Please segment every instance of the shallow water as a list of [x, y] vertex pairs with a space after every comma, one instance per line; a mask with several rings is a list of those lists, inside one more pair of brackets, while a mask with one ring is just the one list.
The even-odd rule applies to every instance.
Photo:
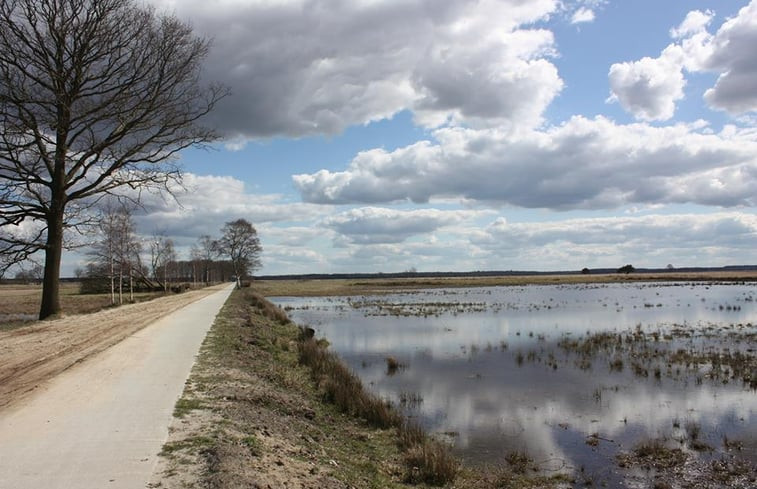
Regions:
[[[564, 470], [590, 475], [594, 483], [622, 486], [625, 472], [616, 465], [616, 455], [649, 438], [664, 438], [685, 448], [692, 435], [711, 448], [692, 452], [693, 456], [711, 458], [725, 454], [724, 439], [739, 441], [738, 457], [757, 461], [757, 393], [745, 373], [727, 369], [719, 374], [705, 364], [691, 369], [664, 359], [664, 352], [680, 350], [742, 354], [753, 361], [757, 344], [757, 286], [746, 284], [703, 285], [679, 283], [503, 287], [409, 291], [392, 295], [330, 298], [274, 298], [298, 324], [310, 324], [377, 394], [393, 401], [432, 432], [451, 441], [456, 452], [470, 463], [499, 463], [506, 453], [516, 450], [528, 452], [545, 471]], [[562, 346], [569, 340], [583, 341], [604, 331], [627, 341], [635, 331], [644, 341], [593, 353], [589, 360]], [[393, 355], [404, 366], [390, 376], [385, 359]], [[639, 361], [640, 345], [660, 356]], [[623, 358], [622, 366], [610, 367], [613, 358]]]

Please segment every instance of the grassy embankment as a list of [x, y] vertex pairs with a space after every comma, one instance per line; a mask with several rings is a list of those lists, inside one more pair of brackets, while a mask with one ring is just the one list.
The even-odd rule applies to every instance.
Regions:
[[395, 488], [433, 485], [459, 488], [556, 487], [565, 477], [544, 478], [535, 475], [526, 458], [514, 456], [496, 470], [475, 471], [460, 466], [445, 445], [430, 438], [381, 399], [366, 392], [357, 377], [320, 343], [310, 338], [280, 310], [252, 291], [234, 291], [222, 310], [205, 342], [182, 397], [177, 404], [175, 422], [153, 487], [242, 487]]

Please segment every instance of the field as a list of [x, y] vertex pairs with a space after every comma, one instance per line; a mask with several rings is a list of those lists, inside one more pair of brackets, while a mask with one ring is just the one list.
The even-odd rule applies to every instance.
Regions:
[[259, 280], [254, 283], [255, 290], [268, 297], [283, 296], [315, 297], [324, 296], [369, 295], [393, 293], [400, 289], [460, 288], [520, 285], [532, 285], [631, 282], [664, 281], [704, 281], [708, 282], [729, 281], [757, 281], [757, 270], [751, 271], [688, 273], [653, 273], [607, 274], [545, 275], [513, 275], [486, 277], [395, 278], [304, 280]]
[[[42, 290], [41, 285], [13, 285], [5, 284], [0, 286], [0, 331], [12, 329], [26, 325], [35, 320], [39, 311]], [[83, 295], [79, 293], [79, 284], [66, 282], [61, 284], [61, 304], [63, 316], [92, 313], [111, 307], [111, 299], [109, 294], [89, 294]], [[135, 302], [141, 302], [165, 295], [164, 293], [134, 293]], [[128, 302], [128, 294], [124, 294], [124, 303]]]

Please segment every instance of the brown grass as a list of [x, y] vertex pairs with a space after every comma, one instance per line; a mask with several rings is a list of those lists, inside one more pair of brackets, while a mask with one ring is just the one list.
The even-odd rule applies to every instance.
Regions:
[[647, 281], [757, 281], [757, 271], [716, 271], [718, 272], [674, 273], [592, 274], [556, 275], [538, 275], [478, 277], [437, 277], [421, 278], [329, 279], [308, 280], [302, 279], [280, 280], [259, 280], [254, 283], [255, 290], [266, 297], [277, 296], [335, 296], [394, 293], [398, 289], [473, 287], [561, 284], [632, 282]]
[[[40, 306], [42, 289], [40, 285], [6, 285], [0, 285], [0, 330], [11, 329], [26, 325], [36, 320]], [[79, 294], [79, 283], [67, 283], [61, 283], [60, 297], [63, 316], [93, 313], [111, 307], [111, 299], [109, 294]], [[134, 294], [135, 302], [141, 302], [164, 296], [163, 292], [139, 293]]]
[[423, 483], [436, 486], [442, 486], [454, 480], [458, 472], [460, 464], [451, 454], [446, 446], [435, 440], [426, 439], [421, 443], [415, 444], [406, 451], [405, 460], [409, 469], [406, 480], [411, 483]]
[[248, 295], [248, 299], [252, 305], [258, 309], [259, 313], [268, 318], [278, 322], [278, 323], [284, 325], [291, 321], [284, 310], [268, 301], [261, 295], [251, 291]]

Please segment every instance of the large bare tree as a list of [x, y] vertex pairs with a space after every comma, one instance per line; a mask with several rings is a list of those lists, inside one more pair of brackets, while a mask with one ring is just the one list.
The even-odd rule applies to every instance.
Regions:
[[[59, 280], [64, 231], [86, 222], [87, 210], [103, 196], [127, 190], [134, 199], [146, 188], [162, 188], [181, 175], [172, 158], [182, 149], [212, 141], [216, 134], [198, 122], [226, 92], [221, 86], [204, 86], [200, 81], [201, 64], [208, 51], [208, 41], [194, 35], [190, 26], [171, 16], [160, 14], [134, 0], [1, 0], [0, 5], [0, 238], [0, 250], [8, 246], [18, 257], [34, 251], [45, 250], [45, 268], [40, 319], [59, 313]], [[33, 240], [23, 240], [13, 231], [32, 222], [41, 230]]]
[[232, 263], [237, 282], [237, 287], [241, 286], [241, 279], [245, 277], [254, 270], [260, 268], [261, 264], [260, 256], [262, 252], [262, 247], [255, 228], [250, 222], [244, 219], [238, 219], [225, 223], [221, 231], [222, 235], [217, 244], [219, 253], [228, 257]]

